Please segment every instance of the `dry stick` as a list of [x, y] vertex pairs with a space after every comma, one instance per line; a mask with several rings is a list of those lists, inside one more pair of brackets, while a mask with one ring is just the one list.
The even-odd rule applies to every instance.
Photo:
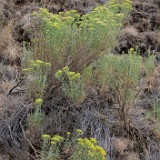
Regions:
[[[69, 66], [71, 66], [75, 64], [82, 56], [81, 53], [79, 57], [76, 58], [78, 59], [76, 59], [69, 64]], [[88, 51], [84, 52], [87, 54]], [[79, 53], [81, 51], [80, 49]]]
[[[36, 157], [39, 157], [37, 155], [37, 151], [36, 150], [32, 144], [27, 137], [26, 138], [25, 132], [21, 123], [21, 122], [20, 120], [20, 124], [23, 134], [24, 138], [27, 140], [30, 146], [33, 150], [35, 154]], [[35, 158], [30, 154], [28, 152], [28, 155], [34, 159], [35, 160], [37, 159]]]
[[88, 66], [91, 62], [92, 59], [93, 61], [95, 54], [96, 53], [98, 53], [96, 52], [93, 54], [92, 54], [87, 58], [82, 62], [84, 63], [82, 63], [78, 66], [77, 66], [75, 70], [77, 70], [83, 66], [83, 65]]
[[11, 94], [14, 89], [19, 86], [19, 85], [23, 80], [24, 79], [21, 80], [12, 88], [10, 90], [7, 94], [7, 95]]
[[[28, 141], [30, 146], [33, 150], [37, 158], [36, 150], [35, 149], [29, 140], [26, 138], [24, 130], [22, 125], [22, 121], [26, 115], [26, 114], [24, 114], [19, 123], [21, 127], [23, 134], [24, 138]], [[11, 134], [11, 127], [9, 124], [8, 127], [9, 131]], [[11, 138], [14, 142], [14, 137], [13, 139], [12, 133], [11, 135], [10, 133]], [[29, 154], [29, 156], [30, 156], [34, 159], [36, 160], [33, 156]], [[25, 107], [27, 106], [22, 103], [21, 104]], [[26, 113], [28, 112], [29, 108], [26, 110]], [[14, 97], [19, 103], [21, 101], [19, 101]]]
[[[25, 113], [20, 122], [20, 124], [23, 134], [24, 138], [27, 140], [30, 146], [33, 150], [35, 154], [36, 158], [37, 156], [38, 158], [36, 150], [32, 144], [26, 136], [24, 129], [23, 130], [22, 119], [26, 116]], [[30, 156], [34, 159], [36, 160], [33, 156], [29, 154], [29, 156]], [[27, 113], [28, 112], [28, 108], [26, 112]]]

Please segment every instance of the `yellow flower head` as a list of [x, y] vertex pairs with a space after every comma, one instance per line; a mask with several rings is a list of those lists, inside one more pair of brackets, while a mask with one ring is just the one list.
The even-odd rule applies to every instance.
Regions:
[[76, 129], [77, 133], [82, 134], [83, 133], [82, 130], [78, 129], [77, 130]]
[[43, 103], [43, 99], [39, 98], [37, 99], [36, 99], [34, 103], [35, 105], [39, 105]]
[[97, 142], [95, 138], [90, 138], [90, 142], [94, 144], [98, 143]]
[[63, 68], [62, 71], [67, 72], [69, 71], [69, 67], [67, 66]]
[[56, 78], [60, 78], [62, 74], [62, 71], [60, 70], [58, 70], [55, 75]]
[[25, 68], [27, 69], [23, 69], [22, 72], [27, 72], [33, 70], [33, 68]]
[[69, 72], [67, 73], [68, 77], [72, 79], [72, 78], [75, 74], [75, 72]]
[[80, 78], [80, 73], [77, 73], [76, 75], [75, 73], [72, 79], [77, 80]]
[[61, 142], [65, 139], [64, 138], [58, 135], [56, 135], [50, 139], [52, 140], [52, 141], [56, 143]]
[[51, 145], [56, 145], [56, 142], [52, 141], [51, 140]]
[[84, 139], [80, 138], [77, 139], [79, 145], [83, 146], [84, 144]]
[[70, 132], [67, 132], [67, 135], [70, 135]]
[[71, 22], [75, 19], [70, 16], [66, 17], [65, 17], [62, 19], [68, 22]]
[[60, 29], [60, 25], [57, 23], [51, 23], [51, 26], [54, 27], [52, 28], [56, 30]]
[[96, 150], [100, 153], [103, 159], [106, 157], [106, 153], [104, 149], [102, 147], [98, 146], [96, 146]]
[[50, 139], [52, 137], [50, 135], [46, 134], [42, 134], [41, 138], [44, 139]]
[[44, 62], [40, 60], [36, 60], [35, 62], [39, 64], [43, 64]]
[[129, 51], [131, 53], [135, 52], [134, 51], [134, 48], [130, 48]]

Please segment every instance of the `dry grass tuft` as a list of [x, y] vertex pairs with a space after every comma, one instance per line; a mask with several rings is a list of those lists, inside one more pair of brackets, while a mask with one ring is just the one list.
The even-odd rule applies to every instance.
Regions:
[[9, 24], [0, 31], [0, 54], [1, 62], [2, 60], [5, 64], [6, 62], [4, 61], [8, 61], [7, 64], [9, 63], [11, 64], [15, 61], [16, 61], [17, 58], [19, 58], [19, 52], [20, 48], [15, 42], [12, 36], [13, 23], [11, 21]]
[[122, 155], [124, 152], [132, 146], [133, 146], [133, 142], [127, 139], [123, 138], [116, 138], [114, 143], [115, 149], [116, 151]]
[[2, 54], [2, 52], [12, 41], [12, 33], [11, 35], [12, 25], [13, 27], [12, 23], [10, 23], [0, 31], [0, 38], [1, 36], [0, 41], [0, 51]]
[[130, 34], [134, 36], [138, 36], [139, 34], [137, 29], [132, 26], [128, 27], [130, 26], [127, 27], [122, 31], [127, 32]]
[[132, 152], [130, 153], [129, 154], [127, 160], [140, 160], [139, 155], [137, 153], [133, 152]]

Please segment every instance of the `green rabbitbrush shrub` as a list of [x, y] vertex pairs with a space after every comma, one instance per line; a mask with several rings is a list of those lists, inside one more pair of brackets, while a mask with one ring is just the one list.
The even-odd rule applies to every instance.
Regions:
[[104, 149], [98, 145], [96, 139], [92, 138], [78, 138], [81, 136], [82, 132], [82, 131], [77, 129], [77, 133], [76, 137], [72, 137], [70, 136], [70, 132], [67, 132], [67, 137], [65, 138], [58, 135], [54, 135], [52, 138], [51, 136], [47, 134], [43, 134], [42, 137], [43, 141], [41, 153], [41, 160], [56, 160], [61, 159], [61, 152], [68, 152], [70, 156], [67, 158], [70, 160], [106, 160], [106, 153]]
[[[117, 41], [117, 35], [119, 31], [122, 26], [125, 19], [131, 9], [131, 0], [123, 0], [122, 3], [119, 3], [115, 0], [111, 0], [107, 6], [101, 6], [97, 7], [87, 14], [80, 16], [75, 10], [71, 10], [66, 12], [62, 12], [55, 14], [50, 13], [47, 9], [41, 8], [38, 14], [34, 14], [34, 21], [38, 21], [39, 25], [39, 29], [34, 31], [36, 37], [33, 41], [33, 45], [34, 59], [40, 59], [46, 62], [49, 61], [56, 70], [65, 66], [69, 66], [72, 71], [81, 70], [86, 66], [103, 54], [111, 50]], [[55, 72], [55, 70], [52, 71]]]
[[[61, 12], [57, 14], [50, 13], [47, 9], [41, 8], [38, 13], [33, 13], [33, 19], [36, 24], [36, 28], [33, 28], [35, 37], [32, 42], [31, 49], [30, 53], [25, 55], [23, 63], [25, 68], [31, 68], [27, 73], [31, 83], [28, 83], [29, 90], [31, 90], [31, 94], [36, 98], [42, 97], [46, 84], [46, 79], [49, 69], [46, 70], [46, 72], [41, 74], [41, 69], [37, 69], [35, 72], [35, 66], [33, 70], [30, 62], [40, 60], [45, 63], [51, 64], [50, 69], [50, 73], [54, 76], [58, 70], [67, 66], [71, 72], [81, 73], [84, 69], [107, 52], [111, 51], [116, 42], [116, 38], [119, 31], [122, 26], [125, 19], [131, 9], [131, 0], [125, 0], [119, 3], [115, 0], [111, 0], [108, 4], [108, 6], [101, 6], [97, 7], [87, 14], [81, 16], [74, 10], [69, 11], [65, 12]], [[77, 83], [69, 83], [73, 85], [67, 90], [69, 97], [72, 97], [72, 100], [75, 99], [79, 100], [78, 95], [82, 96], [84, 92], [80, 89], [83, 85], [82, 83], [78, 86]], [[37, 86], [42, 79], [44, 83], [41, 87]], [[42, 96], [36, 96], [37, 92]], [[64, 82], [61, 77], [60, 81]], [[77, 85], [79, 89], [75, 89]], [[62, 83], [63, 86], [66, 83]], [[64, 91], [65, 87], [62, 87]], [[37, 77], [37, 80], [34, 79]]]
[[143, 70], [146, 74], [145, 77], [149, 78], [152, 74], [154, 71], [154, 67], [155, 69], [154, 63], [153, 56], [150, 56], [143, 61], [142, 57], [135, 52], [132, 48], [128, 51], [128, 55], [112, 55], [114, 54], [106, 55], [102, 56], [99, 60], [91, 65], [85, 69], [82, 75], [85, 84], [88, 85], [88, 81], [95, 86], [99, 86], [102, 90], [107, 88], [111, 90], [114, 94], [114, 98], [113, 102], [114, 104], [118, 104], [121, 121], [122, 120], [126, 121], [127, 114], [127, 110], [135, 104], [137, 99], [138, 94], [140, 91], [140, 76]]

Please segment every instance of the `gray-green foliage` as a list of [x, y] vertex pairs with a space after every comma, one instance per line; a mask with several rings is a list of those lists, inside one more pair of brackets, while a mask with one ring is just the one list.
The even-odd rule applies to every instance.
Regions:
[[88, 83], [89, 82], [95, 85], [95, 84], [101, 87], [102, 89], [109, 88], [113, 91], [115, 96], [114, 99], [114, 103], [120, 104], [119, 105], [120, 109], [123, 113], [125, 109], [125, 108], [133, 105], [136, 99], [139, 92], [140, 86], [140, 80], [142, 71], [146, 72], [146, 78], [151, 77], [152, 73], [153, 73], [155, 68], [154, 63], [153, 56], [149, 55], [144, 61], [140, 55], [133, 49], [130, 49], [126, 55], [116, 55], [112, 54], [103, 56], [96, 62], [88, 67], [84, 70], [82, 75], [83, 79], [83, 81]]
[[34, 21], [38, 20], [39, 24], [39, 30], [38, 34], [34, 29], [37, 38], [33, 39], [33, 51], [34, 49], [36, 59], [40, 59], [40, 56], [44, 62], [47, 58], [47, 60], [52, 61], [51, 65], [53, 65], [56, 69], [64, 66], [65, 65], [73, 65], [73, 68], [78, 65], [80, 69], [84, 68], [87, 64], [92, 62], [93, 59], [96, 59], [105, 52], [110, 50], [116, 44], [117, 40], [117, 35], [122, 26], [125, 19], [132, 8], [131, 4], [131, 0], [123, 0], [120, 4], [115, 0], [111, 0], [107, 5], [97, 7], [90, 12], [81, 16], [76, 10], [72, 10], [65, 12], [60, 12], [57, 14], [53, 14], [48, 10], [44, 8], [40, 9], [38, 14], [33, 14]]
[[68, 67], [68, 66], [65, 67], [61, 69], [63, 70], [58, 70], [55, 75], [55, 76], [61, 83], [62, 90], [64, 91], [66, 95], [70, 97], [74, 102], [82, 101], [84, 96], [83, 85], [83, 83], [81, 81], [81, 77], [80, 73], [71, 72]]
[[25, 74], [26, 74], [27, 78], [26, 86], [28, 90], [28, 94], [34, 98], [41, 98], [43, 97], [43, 93], [46, 86], [47, 78], [48, 73], [50, 69], [50, 63], [46, 63], [40, 60], [32, 61], [27, 62], [28, 58], [29, 57], [25, 57], [27, 58], [26, 62], [29, 63], [28, 66], [30, 68], [26, 68], [22, 70]]
[[105, 87], [107, 86], [113, 89], [117, 94], [122, 101], [123, 98], [123, 101], [128, 100], [130, 99], [131, 94], [133, 94], [136, 89], [137, 84], [138, 86], [139, 80], [139, 76], [141, 71], [142, 61], [142, 57], [137, 55], [131, 54], [127, 55], [107, 55], [100, 59], [97, 65], [97, 69], [96, 71], [99, 76], [98, 79], [96, 78], [101, 86]]
[[40, 127], [41, 124], [44, 117], [44, 116], [41, 110], [41, 106], [43, 102], [44, 101], [40, 98], [36, 99], [34, 103], [35, 111], [34, 112], [29, 114], [28, 119], [29, 125], [32, 127]]

